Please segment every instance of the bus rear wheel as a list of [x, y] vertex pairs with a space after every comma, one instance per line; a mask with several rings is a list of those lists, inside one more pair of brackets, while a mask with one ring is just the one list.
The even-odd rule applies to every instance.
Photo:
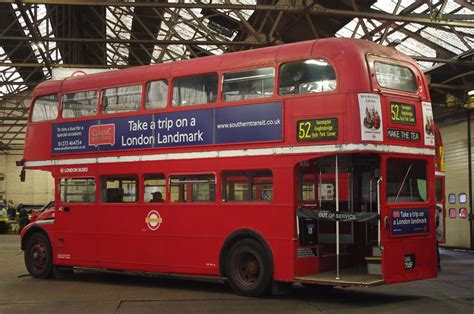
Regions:
[[33, 277], [38, 278], [47, 278], [51, 276], [53, 272], [52, 261], [52, 257], [51, 246], [47, 237], [43, 234], [39, 233], [36, 233], [31, 235], [27, 242], [25, 249], [24, 255], [26, 267], [28, 271]]
[[227, 258], [226, 267], [226, 273], [228, 278], [228, 282], [231, 287], [237, 294], [245, 296], [260, 296], [266, 294], [270, 290], [272, 279], [271, 266], [271, 262], [263, 247], [259, 243], [254, 240], [246, 239], [235, 243], [230, 250]]

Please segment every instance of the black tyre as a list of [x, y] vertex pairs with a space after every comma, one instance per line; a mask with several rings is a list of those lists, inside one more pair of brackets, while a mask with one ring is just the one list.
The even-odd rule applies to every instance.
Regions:
[[273, 276], [272, 271], [272, 261], [262, 246], [254, 240], [249, 239], [245, 239], [234, 244], [227, 255], [226, 268], [226, 273], [229, 285], [237, 294], [245, 296], [260, 296], [266, 294], [270, 291]]
[[33, 277], [38, 278], [48, 278], [53, 274], [52, 257], [51, 245], [48, 239], [44, 234], [38, 233], [33, 233], [27, 241], [24, 252], [25, 264], [28, 271]]

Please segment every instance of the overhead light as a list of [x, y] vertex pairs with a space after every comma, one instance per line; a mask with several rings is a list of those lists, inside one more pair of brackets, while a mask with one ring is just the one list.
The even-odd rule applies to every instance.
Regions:
[[305, 64], [310, 64], [322, 66], [326, 66], [329, 64], [326, 61], [322, 60], [317, 60], [312, 59], [304, 61]]

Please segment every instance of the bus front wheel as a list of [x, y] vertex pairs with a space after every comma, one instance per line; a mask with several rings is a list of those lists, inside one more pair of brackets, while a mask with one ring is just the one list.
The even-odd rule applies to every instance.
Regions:
[[38, 233], [34, 233], [28, 238], [26, 245], [24, 255], [26, 267], [28, 271], [33, 277], [38, 278], [47, 278], [51, 276], [53, 272], [51, 247], [50, 243], [48, 239], [44, 234]]
[[228, 282], [231, 287], [237, 294], [245, 296], [260, 296], [266, 294], [270, 289], [272, 280], [271, 265], [270, 259], [262, 246], [254, 240], [250, 239], [246, 239], [240, 241], [233, 245], [228, 254], [226, 265], [226, 271]]

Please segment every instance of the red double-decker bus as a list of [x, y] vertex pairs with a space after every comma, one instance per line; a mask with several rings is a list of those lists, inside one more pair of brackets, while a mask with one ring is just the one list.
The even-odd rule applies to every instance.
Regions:
[[48, 277], [57, 269], [85, 267], [224, 278], [238, 294], [256, 296], [268, 292], [273, 283], [288, 283], [371, 286], [436, 277], [435, 220], [435, 168], [434, 129], [430, 98], [424, 76], [413, 60], [395, 50], [366, 41], [346, 39], [323, 39], [165, 64], [153, 65], [42, 83], [34, 91], [22, 164], [24, 168], [52, 172], [56, 185], [54, 214], [23, 229], [21, 243], [28, 271], [35, 277]]

